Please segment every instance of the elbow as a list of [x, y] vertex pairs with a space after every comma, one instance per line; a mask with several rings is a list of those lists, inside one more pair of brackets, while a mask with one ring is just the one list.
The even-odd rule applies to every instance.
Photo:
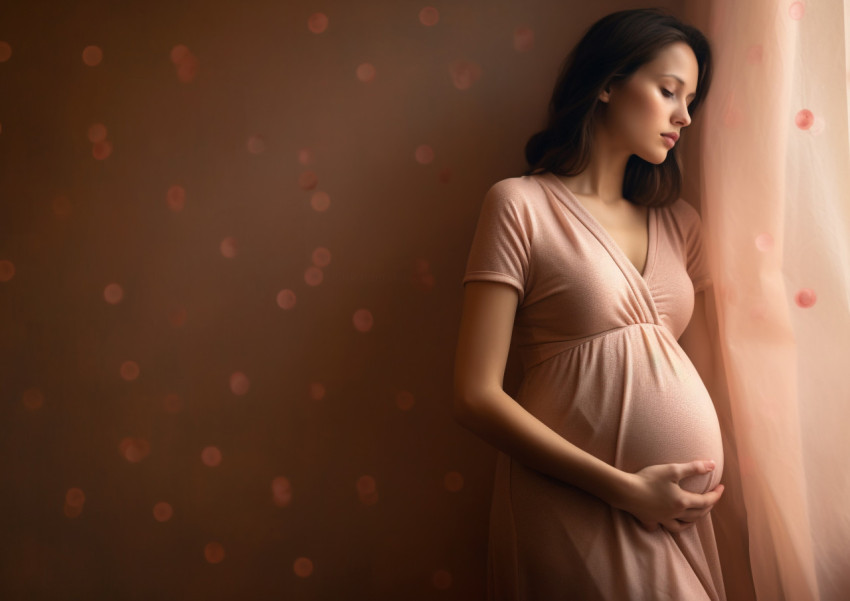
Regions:
[[454, 420], [461, 425], [470, 430], [476, 430], [476, 425], [480, 420], [485, 411], [486, 407], [487, 395], [480, 390], [472, 389], [466, 389], [462, 387], [456, 387], [454, 395], [452, 410]]

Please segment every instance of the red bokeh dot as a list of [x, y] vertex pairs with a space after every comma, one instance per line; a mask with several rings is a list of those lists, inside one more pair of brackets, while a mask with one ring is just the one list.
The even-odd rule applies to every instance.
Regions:
[[209, 467], [217, 467], [222, 462], [222, 453], [216, 446], [207, 446], [202, 450], [201, 459], [204, 464]]
[[374, 324], [374, 319], [372, 313], [366, 309], [357, 309], [353, 316], [353, 323], [356, 330], [364, 333], [371, 330]]
[[175, 212], [181, 211], [184, 207], [186, 196], [185, 189], [179, 185], [171, 185], [166, 194], [167, 203], [170, 209]]
[[93, 144], [92, 153], [93, 157], [98, 160], [104, 160], [110, 156], [112, 152], [113, 148], [112, 143], [106, 140]]
[[29, 388], [23, 392], [22, 399], [24, 406], [27, 410], [35, 410], [40, 409], [43, 405], [44, 399], [43, 394], [39, 388]]
[[314, 161], [314, 157], [313, 153], [310, 149], [306, 148], [302, 148], [297, 152], [298, 161], [301, 165], [306, 166], [312, 164]]
[[11, 261], [7, 260], [0, 260], [0, 282], [5, 282], [9, 281], [14, 277], [15, 273], [15, 266]]
[[127, 360], [122, 363], [120, 367], [120, 374], [123, 379], [127, 381], [132, 381], [137, 379], [140, 374], [140, 370], [139, 366], [137, 362], [131, 360]]
[[123, 298], [124, 292], [122, 286], [116, 283], [109, 283], [104, 289], [103, 295], [106, 302], [110, 304], [118, 304]]
[[462, 476], [459, 472], [451, 471], [446, 474], [444, 478], [444, 485], [447, 490], [451, 492], [456, 492], [460, 491], [463, 487], [464, 481]]
[[205, 558], [209, 563], [216, 564], [221, 562], [224, 558], [225, 554], [223, 544], [216, 542], [209, 542], [204, 549], [204, 554]]
[[521, 52], [527, 52], [533, 49], [534, 43], [534, 33], [532, 29], [526, 26], [520, 26], [515, 29], [513, 39], [513, 46], [516, 51]]
[[155, 519], [159, 522], [166, 522], [172, 517], [173, 513], [173, 508], [169, 503], [165, 502], [159, 502], [154, 505], [153, 510], [153, 514]]
[[238, 247], [236, 239], [231, 236], [223, 239], [220, 245], [220, 253], [226, 258], [234, 258], [238, 251]]
[[124, 437], [119, 444], [119, 452], [126, 460], [132, 463], [137, 463], [143, 460], [150, 452], [150, 443], [145, 439], [137, 437]]
[[250, 382], [248, 377], [242, 372], [236, 372], [231, 375], [229, 384], [232, 392], [237, 395], [245, 395], [248, 391], [250, 387]]
[[299, 175], [298, 182], [299, 187], [305, 190], [312, 190], [317, 186], [318, 182], [318, 178], [316, 173], [312, 171], [308, 170], [303, 172]]
[[431, 146], [423, 144], [417, 147], [414, 154], [417, 162], [423, 165], [430, 164], [434, 159], [434, 151]]
[[325, 192], [320, 190], [313, 193], [311, 197], [311, 206], [315, 211], [320, 212], [324, 212], [329, 208], [330, 204], [330, 196]]
[[772, 249], [774, 245], [774, 240], [772, 236], [768, 233], [762, 233], [755, 238], [755, 245], [759, 251], [766, 252]]
[[72, 206], [70, 201], [65, 195], [58, 195], [52, 202], [52, 209], [55, 216], [61, 218], [66, 218], [72, 213]]
[[199, 62], [196, 56], [187, 50], [186, 56], [185, 54], [176, 66], [177, 79], [182, 83], [189, 83], [193, 81], [197, 75], [199, 67]]
[[82, 59], [84, 64], [91, 67], [99, 65], [103, 57], [103, 53], [100, 47], [94, 45], [90, 45], [85, 47], [82, 53]]
[[435, 572], [432, 577], [432, 583], [434, 587], [440, 590], [445, 590], [451, 587], [452, 583], [452, 577], [451, 573], [446, 570], [441, 569]]
[[290, 481], [285, 477], [279, 476], [272, 479], [271, 486], [273, 503], [279, 507], [284, 507], [290, 504], [292, 499], [292, 490]]
[[452, 82], [456, 89], [461, 90], [466, 90], [472, 87], [472, 85], [480, 79], [482, 72], [480, 65], [471, 61], [461, 59], [453, 61], [450, 65], [450, 71]]
[[363, 63], [358, 65], [356, 69], [356, 75], [358, 79], [362, 82], [367, 83], [374, 81], [376, 74], [376, 70], [374, 66], [370, 63]]
[[0, 63], [5, 62], [9, 60], [12, 54], [12, 49], [9, 43], [4, 41], [0, 41]]
[[169, 393], [164, 396], [163, 401], [163, 406], [165, 411], [172, 414], [177, 413], [181, 410], [182, 406], [182, 399], [179, 394], [173, 393]]
[[395, 401], [396, 405], [400, 410], [404, 411], [408, 411], [414, 407], [415, 401], [413, 394], [408, 391], [401, 390], [397, 393], [395, 397]]
[[184, 325], [186, 321], [188, 313], [184, 307], [173, 307], [169, 312], [168, 320], [170, 324], [174, 327], [180, 327]]
[[65, 500], [65, 504], [71, 507], [79, 508], [83, 506], [85, 502], [85, 494], [80, 488], [76, 487], [72, 487], [66, 491]]
[[364, 475], [359, 477], [356, 483], [357, 490], [359, 494], [367, 494], [372, 493], [376, 491], [376, 482], [373, 476], [368, 475]]
[[292, 290], [288, 289], [284, 289], [278, 293], [276, 301], [278, 305], [281, 309], [288, 310], [294, 308], [296, 304], [296, 295]]
[[170, 53], [170, 58], [173, 63], [178, 66], [184, 62], [192, 56], [192, 55], [188, 47], [182, 44], [178, 44], [173, 47]]
[[305, 578], [309, 577], [313, 573], [314, 567], [313, 562], [308, 558], [304, 557], [300, 557], [295, 560], [293, 565], [293, 569], [295, 574], [300, 577]]
[[80, 516], [82, 512], [82, 507], [75, 507], [65, 504], [64, 507], [64, 513], [67, 517], [71, 518], [75, 518]]
[[798, 128], [802, 130], [807, 130], [811, 128], [813, 124], [814, 120], [814, 115], [810, 110], [806, 109], [802, 109], [795, 115], [795, 123]]
[[329, 22], [328, 17], [324, 13], [318, 12], [311, 15], [308, 19], [308, 30], [315, 34], [323, 33], [327, 29]]
[[439, 12], [435, 7], [428, 6], [421, 9], [418, 16], [420, 23], [425, 26], [433, 26], [437, 24], [439, 20]]
[[309, 387], [309, 394], [310, 398], [317, 401], [323, 399], [326, 393], [326, 388], [322, 383], [316, 382], [312, 382]]
[[248, 152], [255, 155], [263, 153], [265, 149], [265, 142], [262, 136], [256, 135], [252, 135], [247, 139], [246, 145]]
[[94, 144], [105, 141], [107, 137], [107, 129], [104, 124], [99, 123], [95, 123], [90, 126], [87, 133], [88, 138], [91, 143]]
[[795, 296], [795, 301], [798, 306], [802, 308], [810, 308], [816, 303], [817, 299], [816, 293], [812, 290], [807, 288], [803, 288], [798, 291]]
[[804, 17], [805, 11], [805, 6], [803, 2], [793, 2], [789, 7], [789, 15], [791, 19], [796, 20], [800, 20]]
[[327, 248], [323, 247], [317, 247], [312, 254], [312, 260], [314, 265], [318, 267], [324, 267], [328, 266], [331, 260], [331, 253]]
[[315, 266], [310, 266], [305, 270], [304, 279], [307, 284], [311, 286], [318, 286], [323, 280], [323, 271], [319, 268]]

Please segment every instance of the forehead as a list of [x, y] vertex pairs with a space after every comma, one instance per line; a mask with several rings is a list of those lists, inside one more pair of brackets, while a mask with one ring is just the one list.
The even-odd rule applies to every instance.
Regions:
[[673, 76], [683, 80], [686, 88], [691, 91], [695, 91], [698, 74], [698, 64], [692, 49], [686, 44], [682, 42], [676, 42], [661, 49], [655, 58], [641, 67], [641, 71], [653, 77]]

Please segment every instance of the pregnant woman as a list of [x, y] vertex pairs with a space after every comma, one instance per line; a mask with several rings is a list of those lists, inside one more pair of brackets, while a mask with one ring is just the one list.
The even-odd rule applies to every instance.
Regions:
[[[682, 180], [675, 145], [708, 92], [711, 77], [710, 48], [702, 33], [657, 9], [617, 11], [594, 24], [567, 58], [550, 102], [548, 125], [525, 146], [529, 168], [524, 175], [496, 182], [485, 196], [467, 265], [463, 308], [455, 366], [455, 408], [458, 421], [499, 449], [490, 518], [488, 587], [490, 600], [716, 601], [726, 599], [710, 513], [722, 494], [723, 443], [715, 409], [701, 378], [711, 372], [710, 350], [706, 348], [705, 291], [710, 285], [697, 212], [678, 196]], [[502, 389], [506, 362], [511, 346], [523, 363], [523, 379], [514, 399]]]

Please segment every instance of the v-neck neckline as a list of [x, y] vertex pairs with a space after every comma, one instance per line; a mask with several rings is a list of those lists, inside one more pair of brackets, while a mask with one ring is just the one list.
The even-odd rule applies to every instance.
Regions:
[[612, 236], [580, 201], [564, 182], [553, 173], [547, 171], [546, 175], [556, 181], [561, 190], [565, 192], [564, 197], [568, 199], [570, 207], [573, 211], [596, 236], [612, 256], [616, 254], [618, 258], [626, 263], [635, 275], [645, 282], [647, 282], [654, 264], [656, 233], [656, 212], [653, 207], [647, 207], [647, 250], [642, 273], [633, 263]]

